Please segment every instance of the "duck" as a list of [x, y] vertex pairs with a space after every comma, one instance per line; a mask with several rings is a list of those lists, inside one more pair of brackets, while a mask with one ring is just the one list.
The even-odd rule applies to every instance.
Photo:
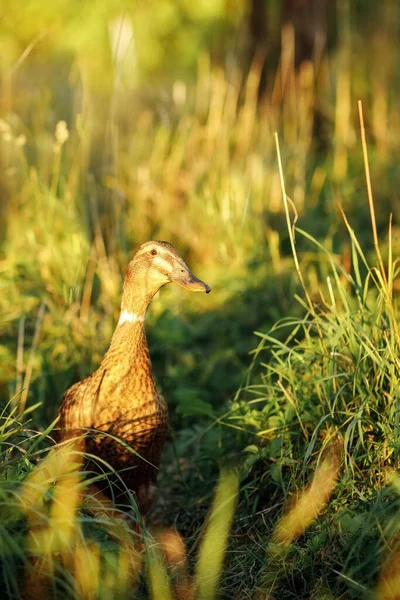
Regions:
[[102, 490], [115, 502], [129, 492], [134, 496], [138, 508], [143, 516], [147, 513], [153, 502], [163, 446], [168, 430], [168, 409], [165, 399], [156, 389], [144, 324], [147, 310], [152, 299], [162, 287], [172, 282], [192, 292], [210, 292], [211, 288], [193, 274], [174, 246], [167, 241], [148, 241], [140, 246], [129, 263], [124, 278], [120, 315], [108, 349], [98, 369], [81, 381], [77, 382], [64, 393], [58, 413], [58, 442], [74, 439], [79, 439], [85, 453], [95, 457], [97, 465], [109, 465], [117, 476], [113, 482], [124, 483], [120, 492], [121, 485], [110, 485], [109, 480]]

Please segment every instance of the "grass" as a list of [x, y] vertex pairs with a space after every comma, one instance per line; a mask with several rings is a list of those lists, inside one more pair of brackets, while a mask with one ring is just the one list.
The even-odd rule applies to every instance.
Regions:
[[[105, 5], [94, 26], [84, 9], [69, 22], [62, 9], [52, 25], [52, 7], [46, 7], [42, 21], [13, 22], [13, 10], [7, 12], [0, 38], [2, 87], [0, 133], [1, 244], [0, 447], [1, 587], [10, 598], [19, 598], [27, 588], [37, 597], [120, 598], [392, 598], [398, 593], [399, 455], [398, 214], [397, 183], [398, 117], [394, 7], [384, 2], [375, 22], [361, 24], [372, 43], [367, 47], [353, 31], [349, 3], [343, 2], [335, 50], [295, 68], [293, 27], [282, 29], [282, 52], [276, 72], [270, 67], [264, 97], [258, 98], [263, 63], [257, 57], [247, 72], [234, 61], [223, 69], [198, 51], [197, 77], [161, 83], [168, 93], [160, 100], [144, 85], [134, 88], [107, 54], [104, 32], [110, 17]], [[157, 381], [171, 408], [171, 439], [165, 449], [156, 505], [140, 535], [116, 514], [92, 514], [87, 506], [98, 502], [79, 473], [83, 458], [78, 450], [54, 449], [50, 430], [64, 389], [97, 368], [118, 317], [121, 276], [134, 248], [148, 238], [169, 239], [180, 249], [195, 272], [214, 289], [206, 301], [169, 287], [154, 300], [147, 320], [151, 354]], [[66, 33], [75, 27], [77, 16], [87, 34], [76, 48]], [[356, 101], [361, 96], [364, 113], [359, 124]], [[102, 51], [95, 57], [88, 52], [91, 43]], [[281, 144], [277, 159], [275, 132]], [[380, 35], [387, 31], [393, 47]], [[154, 58], [149, 48], [147, 70]], [[43, 61], [51, 63], [50, 77]]]

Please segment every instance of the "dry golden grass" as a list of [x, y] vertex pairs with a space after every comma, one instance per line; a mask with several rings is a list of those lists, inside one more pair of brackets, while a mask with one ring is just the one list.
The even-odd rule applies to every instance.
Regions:
[[336, 486], [339, 475], [340, 461], [340, 456], [331, 451], [322, 459], [315, 472], [313, 480], [303, 492], [299, 492], [296, 499], [290, 503], [290, 507], [287, 512], [281, 519], [276, 526], [273, 536], [273, 541], [277, 544], [290, 544], [306, 530], [322, 511], [328, 502]]

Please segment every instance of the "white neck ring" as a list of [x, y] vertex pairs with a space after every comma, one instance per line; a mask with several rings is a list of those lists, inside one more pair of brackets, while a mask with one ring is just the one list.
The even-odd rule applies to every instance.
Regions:
[[121, 313], [118, 323], [120, 325], [121, 325], [126, 322], [132, 323], [139, 322], [143, 322], [145, 317], [137, 315], [136, 313], [132, 313], [124, 309]]

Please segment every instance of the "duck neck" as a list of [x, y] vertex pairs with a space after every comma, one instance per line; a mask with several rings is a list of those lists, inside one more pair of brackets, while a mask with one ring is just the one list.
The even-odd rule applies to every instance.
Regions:
[[117, 364], [119, 369], [123, 364], [127, 365], [129, 369], [137, 367], [139, 363], [141, 368], [148, 368], [151, 372], [151, 365], [147, 341], [144, 326], [144, 321], [148, 306], [154, 294], [145, 293], [139, 294], [139, 285], [134, 291], [137, 293], [132, 293], [131, 288], [125, 285], [121, 303], [121, 310], [120, 317], [113, 335], [109, 349], [103, 361], [103, 367], [110, 368], [110, 364]]
[[121, 312], [120, 321], [122, 325], [125, 322], [134, 322], [139, 321], [143, 322], [149, 305], [154, 295], [151, 293], [132, 293], [132, 290], [128, 289], [124, 285], [124, 290], [121, 302]]

